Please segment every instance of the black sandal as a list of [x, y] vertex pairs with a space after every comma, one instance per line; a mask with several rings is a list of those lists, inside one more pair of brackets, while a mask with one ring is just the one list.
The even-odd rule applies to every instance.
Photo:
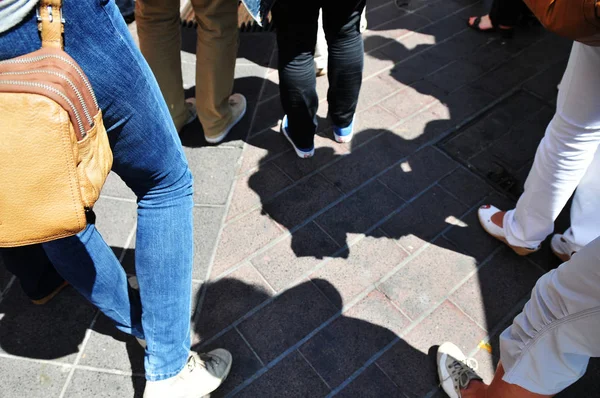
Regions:
[[470, 23], [470, 17], [467, 21], [467, 25], [471, 28], [478, 32], [489, 33], [500, 31], [502, 38], [512, 38], [514, 32], [514, 28], [498, 28], [494, 26], [490, 28], [486, 29], [481, 29], [480, 24], [482, 20], [482, 16], [477, 16], [473, 22], [473, 24]]

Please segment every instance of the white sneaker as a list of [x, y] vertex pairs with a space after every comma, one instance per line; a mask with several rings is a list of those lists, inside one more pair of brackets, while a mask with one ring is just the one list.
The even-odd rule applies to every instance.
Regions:
[[289, 130], [288, 123], [288, 119], [287, 115], [284, 115], [281, 125], [280, 131], [293, 147], [298, 157], [305, 159], [310, 158], [314, 155], [314, 146], [311, 148], [298, 148], [289, 135], [288, 128]]
[[539, 250], [540, 246], [533, 248], [522, 247], [510, 245], [507, 240], [505, 232], [503, 228], [494, 223], [491, 219], [493, 215], [501, 211], [501, 210], [491, 205], [483, 205], [478, 210], [478, 217], [481, 225], [488, 234], [501, 241], [511, 248], [516, 253], [521, 256], [524, 256], [535, 252]]
[[229, 125], [219, 134], [215, 136], [207, 136], [205, 133], [205, 138], [208, 143], [215, 144], [219, 143], [224, 140], [234, 126], [242, 119], [246, 112], [247, 104], [246, 98], [241, 94], [237, 93], [233, 94], [229, 97], [229, 105], [232, 111], [232, 119]]
[[191, 352], [187, 363], [183, 370], [176, 376], [160, 381], [147, 381], [144, 393], [143, 398], [200, 398], [211, 393], [221, 385], [228, 375], [230, 371], [232, 363], [232, 357], [230, 353], [223, 349], [217, 349], [206, 354], [199, 354]]
[[462, 398], [461, 389], [466, 389], [472, 380], [483, 381], [475, 372], [478, 366], [476, 361], [473, 358], [467, 359], [460, 349], [453, 344], [447, 342], [440, 346], [438, 350], [437, 357], [438, 373], [442, 389], [451, 398]]
[[569, 242], [565, 239], [563, 234], [555, 234], [551, 240], [551, 248], [554, 254], [564, 262], [569, 261], [573, 255], [577, 252], [577, 249]]

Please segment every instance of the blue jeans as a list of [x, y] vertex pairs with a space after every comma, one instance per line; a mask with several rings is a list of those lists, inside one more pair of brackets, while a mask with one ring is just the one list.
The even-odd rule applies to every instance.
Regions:
[[[44, 249], [57, 270], [70, 284], [114, 321], [120, 330], [146, 340], [145, 368], [147, 380], [156, 381], [174, 376], [185, 366], [190, 346], [190, 320], [193, 249], [193, 181], [179, 138], [162, 95], [150, 69], [135, 45], [114, 2], [106, 0], [64, 1], [65, 35], [65, 49], [81, 66], [91, 81], [103, 113], [114, 157], [113, 169], [137, 195], [138, 211], [136, 250], [136, 271], [140, 288], [139, 293], [128, 290], [127, 277], [120, 263], [92, 223], [76, 236], [44, 244]], [[0, 35], [0, 60], [15, 57], [35, 50], [41, 46], [34, 13], [31, 13], [23, 23]]]

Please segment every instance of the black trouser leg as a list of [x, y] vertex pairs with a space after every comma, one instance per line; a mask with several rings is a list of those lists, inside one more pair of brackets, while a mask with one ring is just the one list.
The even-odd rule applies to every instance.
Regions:
[[334, 125], [340, 127], [346, 127], [351, 124], [355, 113], [362, 81], [362, 75], [364, 63], [364, 49], [362, 36], [360, 32], [360, 23], [362, 11], [365, 6], [365, 0], [346, 0], [342, 2], [331, 0], [327, 0], [323, 9], [324, 28], [328, 44], [329, 55], [328, 64], [329, 92], [328, 90], [329, 114]]
[[7, 269], [18, 278], [23, 290], [28, 297], [33, 300], [38, 300], [47, 296], [62, 284], [64, 280], [57, 272], [44, 251], [41, 245], [34, 245], [22, 247], [0, 249], [0, 255]]
[[496, 26], [500, 25], [513, 27], [518, 24], [524, 14], [528, 9], [523, 0], [494, 0], [489, 15], [493, 25]]

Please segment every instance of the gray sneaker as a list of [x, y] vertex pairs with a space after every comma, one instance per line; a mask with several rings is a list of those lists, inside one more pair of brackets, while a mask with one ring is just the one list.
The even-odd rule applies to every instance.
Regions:
[[230, 353], [223, 349], [217, 349], [206, 354], [199, 354], [191, 352], [186, 365], [178, 375], [161, 381], [147, 381], [143, 398], [200, 398], [211, 393], [221, 385], [228, 375], [230, 371], [232, 363], [232, 357]]
[[466, 389], [472, 380], [483, 380], [474, 372], [477, 368], [477, 362], [471, 358], [467, 359], [460, 349], [453, 344], [448, 342], [439, 347], [437, 355], [438, 373], [442, 389], [451, 398], [462, 398], [461, 389]]
[[222, 132], [217, 135], [213, 136], [209, 136], [205, 134], [205, 138], [208, 143], [215, 144], [219, 143], [224, 140], [234, 126], [242, 119], [246, 112], [247, 106], [247, 102], [245, 97], [241, 94], [236, 93], [231, 95], [228, 100], [232, 113], [232, 119], [230, 123]]

